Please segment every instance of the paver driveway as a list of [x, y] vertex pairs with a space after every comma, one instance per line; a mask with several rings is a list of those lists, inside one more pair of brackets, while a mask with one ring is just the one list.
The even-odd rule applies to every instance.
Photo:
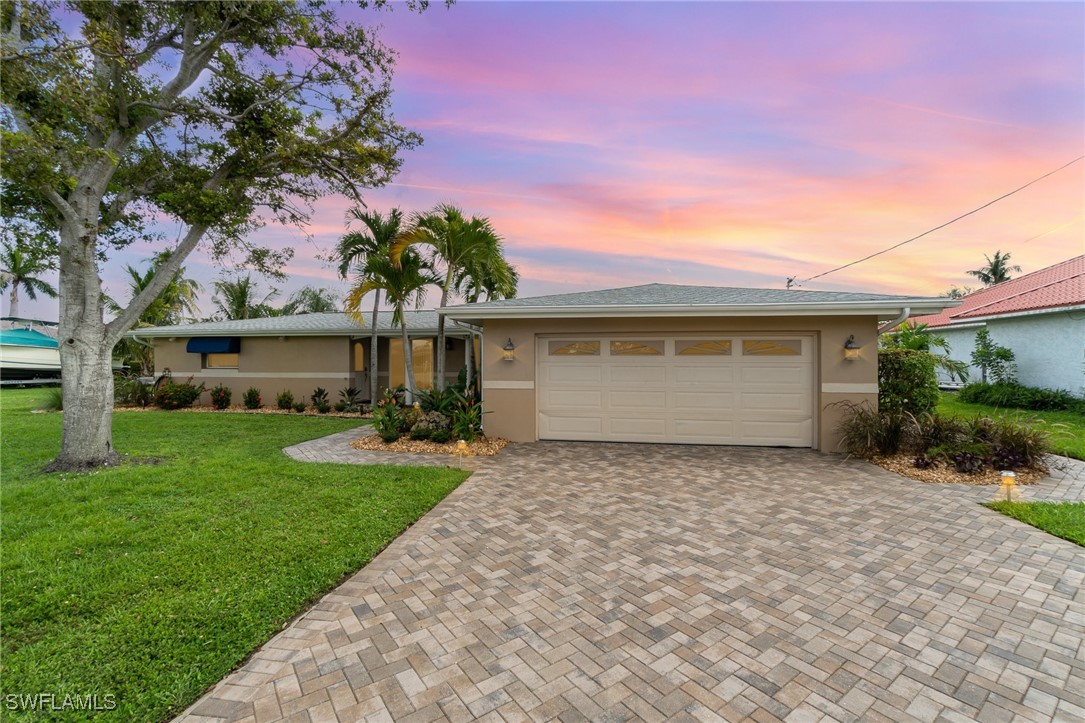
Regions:
[[1085, 716], [1085, 550], [979, 507], [958, 489], [918, 484], [866, 464], [799, 450], [542, 443], [511, 447], [475, 475], [370, 564], [258, 652], [248, 663], [190, 709], [186, 720], [538, 720], [743, 720], [1082, 720]]

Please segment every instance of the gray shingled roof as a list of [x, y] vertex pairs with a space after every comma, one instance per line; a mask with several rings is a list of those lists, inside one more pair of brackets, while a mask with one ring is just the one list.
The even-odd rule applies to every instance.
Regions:
[[660, 284], [648, 284], [638, 286], [494, 301], [449, 307], [454, 317], [464, 317], [474, 312], [553, 309], [627, 307], [737, 307], [769, 306], [842, 305], [870, 303], [878, 305], [895, 304], [906, 305], [910, 302], [939, 303], [943, 301], [929, 297], [914, 297], [867, 293], [699, 286]]
[[[128, 334], [140, 337], [245, 336], [307, 335], [312, 336], [363, 336], [371, 333], [368, 319], [372, 312], [366, 314], [367, 323], [360, 325], [353, 321], [346, 313], [322, 313], [238, 320], [218, 321], [134, 329]], [[438, 316], [434, 310], [405, 311], [408, 330], [413, 334], [430, 332], [436, 334]], [[399, 325], [392, 326], [392, 311], [380, 311], [377, 316], [378, 333], [385, 336], [400, 334]], [[446, 326], [446, 333], [453, 336], [466, 335], [465, 330], [449, 322]]]

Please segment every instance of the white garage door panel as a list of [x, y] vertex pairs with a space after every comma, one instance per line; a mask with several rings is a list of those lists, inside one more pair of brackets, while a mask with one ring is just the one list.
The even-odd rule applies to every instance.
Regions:
[[583, 384], [598, 385], [602, 382], [604, 368], [599, 365], [589, 366], [581, 364], [570, 364], [566, 366], [560, 365], [547, 366], [544, 382], [552, 384]]
[[734, 394], [729, 392], [704, 392], [672, 392], [673, 408], [678, 411], [689, 410], [715, 410], [721, 412], [726, 412], [733, 409], [734, 399]]
[[602, 408], [603, 395], [601, 391], [580, 389], [575, 391], [567, 390], [546, 390], [544, 394], [546, 407], [551, 408], [557, 407], [562, 408], [584, 408], [598, 410]]
[[[815, 344], [812, 336], [756, 334], [705, 335], [706, 350], [726, 350], [729, 343], [732, 354], [675, 355], [676, 347], [688, 348], [691, 334], [675, 338], [595, 335], [540, 339], [537, 346], [538, 426], [540, 439], [809, 447], [813, 444]], [[550, 347], [598, 349], [599, 355], [549, 354]], [[639, 345], [664, 352], [660, 355], [613, 354]], [[801, 349], [801, 355], [785, 354], [778, 351]], [[763, 356], [743, 352], [768, 350]]]

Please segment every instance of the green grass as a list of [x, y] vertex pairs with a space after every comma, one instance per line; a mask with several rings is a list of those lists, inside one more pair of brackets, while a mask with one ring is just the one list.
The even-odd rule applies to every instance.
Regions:
[[1085, 546], [1085, 502], [1067, 502], [1063, 503], [1043, 502], [1019, 502], [999, 501], [988, 503], [985, 506], [1060, 538]]
[[[161, 457], [161, 464], [129, 464], [88, 474], [47, 475], [38, 472], [59, 450], [60, 414], [30, 414], [46, 396], [45, 389], [0, 391], [0, 459], [2, 463], [0, 580], [2, 584], [2, 694], [114, 695], [118, 706], [106, 720], [161, 721], [176, 715], [308, 605], [366, 562], [461, 482], [467, 473], [449, 469], [314, 464], [292, 461], [280, 451], [285, 446], [358, 426], [358, 420], [284, 416], [190, 414], [174, 412], [127, 412], [114, 415], [114, 439], [117, 449], [136, 458]], [[81, 719], [90, 715], [67, 712], [21, 714], [26, 720]], [[4, 710], [5, 721], [21, 715]]]
[[1085, 414], [1069, 411], [1038, 411], [1010, 409], [959, 402], [957, 393], [942, 393], [936, 412], [951, 416], [970, 417], [980, 414], [995, 417], [1005, 417], [1025, 420], [1030, 419], [1042, 420], [1050, 431], [1053, 451], [1057, 454], [1085, 460]]

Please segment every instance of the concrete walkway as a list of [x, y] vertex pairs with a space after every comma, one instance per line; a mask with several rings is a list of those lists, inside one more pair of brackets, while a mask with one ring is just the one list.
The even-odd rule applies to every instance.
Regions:
[[[185, 721], [700, 720], [1076, 721], [1085, 719], [1085, 550], [981, 507], [995, 489], [919, 484], [868, 464], [800, 450], [632, 445], [542, 443], [511, 446], [481, 469], [360, 572], [292, 624], [182, 716]], [[1079, 465], [1028, 492], [1035, 496], [1081, 496], [1085, 475]], [[333, 447], [313, 457], [365, 454]]]

